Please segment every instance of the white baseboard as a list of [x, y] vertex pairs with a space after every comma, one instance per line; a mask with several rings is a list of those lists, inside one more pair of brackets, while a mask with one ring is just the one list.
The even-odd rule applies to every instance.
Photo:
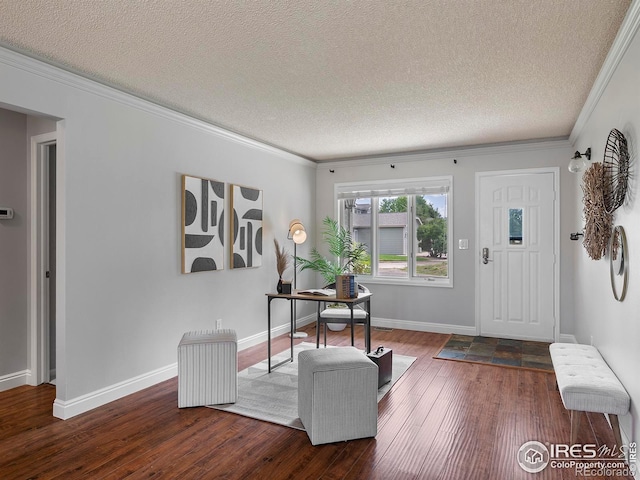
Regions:
[[447, 334], [457, 334], [475, 336], [476, 334], [476, 326], [463, 326], [446, 324], [401, 320], [378, 318], [373, 317], [372, 326], [377, 327], [391, 328], [395, 329], [416, 331]]
[[[391, 319], [378, 318], [374, 317], [372, 320], [372, 327], [380, 327], [396, 329], [427, 332], [449, 334], [476, 335], [476, 329], [474, 325], [470, 327], [453, 325]], [[238, 350], [242, 350], [261, 343], [267, 341], [267, 332], [265, 331], [238, 341]], [[297, 328], [316, 322], [316, 314], [312, 314], [297, 320]], [[290, 332], [289, 324], [284, 324], [272, 329], [272, 338]]]
[[[379, 318], [373, 317], [371, 326], [406, 330], [448, 334], [450, 333], [468, 335], [476, 335], [476, 331], [475, 326], [469, 327], [445, 324], [430, 323], [413, 321]], [[238, 349], [242, 350], [263, 342], [267, 340], [267, 332], [265, 331], [253, 336], [242, 339], [238, 341]], [[297, 328], [316, 322], [316, 314], [312, 314], [297, 320]], [[272, 329], [272, 338], [290, 331], [289, 324], [285, 324]]]
[[65, 420], [136, 392], [177, 376], [177, 363], [147, 373], [81, 396], [67, 401], [56, 399], [53, 405], [53, 416]]
[[25, 370], [23, 371], [17, 372], [10, 374], [0, 376], [0, 392], [4, 391], [20, 386], [28, 384], [28, 379], [31, 374], [30, 370]]
[[[266, 330], [255, 335], [238, 340], [238, 350], [240, 351], [263, 342], [267, 341], [267, 332]], [[312, 314], [297, 320], [296, 324], [296, 328], [302, 327], [311, 323], [315, 323], [316, 319], [316, 314]], [[272, 338], [286, 333], [290, 331], [290, 325], [288, 323], [272, 328]]]
[[[177, 375], [177, 363], [167, 366], [84, 395], [67, 401], [55, 399], [53, 407], [53, 416], [62, 419], [67, 419], [101, 406], [174, 377]], [[405, 330], [449, 334], [476, 335], [476, 326], [465, 326], [379, 318], [373, 318], [371, 326]], [[0, 391], [26, 384], [30, 374], [29, 370], [10, 375], [0, 377]], [[266, 331], [238, 340], [238, 350], [242, 350], [261, 343], [267, 341], [267, 332]], [[290, 328], [289, 324], [283, 324], [272, 329], [272, 338], [289, 332]], [[312, 314], [297, 320], [297, 328], [316, 322], [316, 315]], [[561, 335], [561, 341], [576, 343], [575, 337], [571, 335]]]
[[560, 334], [559, 341], [563, 343], [572, 343], [577, 344], [578, 342], [576, 338], [573, 334]]
[[[53, 416], [65, 420], [136, 392], [177, 376], [177, 363], [153, 371], [121, 382], [67, 401], [56, 399], [53, 405]], [[242, 350], [267, 340], [267, 331], [238, 340], [238, 349]], [[272, 337], [287, 333], [290, 329], [288, 323], [272, 329]], [[297, 326], [302, 326], [316, 321], [315, 315], [310, 315], [298, 321]]]

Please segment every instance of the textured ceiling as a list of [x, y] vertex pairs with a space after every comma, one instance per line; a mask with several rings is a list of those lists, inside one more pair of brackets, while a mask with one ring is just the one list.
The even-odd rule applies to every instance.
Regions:
[[285, 1], [203, 0], [0, 0], [0, 44], [238, 133], [318, 161], [339, 158], [568, 136], [577, 118], [629, 6], [630, 0], [397, 0], [361, 1], [289, 0]]

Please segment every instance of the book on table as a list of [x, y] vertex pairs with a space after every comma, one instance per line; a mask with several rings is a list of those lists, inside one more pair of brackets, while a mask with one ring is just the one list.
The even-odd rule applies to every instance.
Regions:
[[336, 292], [335, 290], [331, 289], [308, 289], [304, 290], [300, 290], [296, 292], [296, 293], [300, 295], [323, 296], [335, 296]]
[[336, 297], [340, 299], [354, 298], [358, 298], [358, 286], [354, 275], [350, 275], [345, 274], [336, 276]]

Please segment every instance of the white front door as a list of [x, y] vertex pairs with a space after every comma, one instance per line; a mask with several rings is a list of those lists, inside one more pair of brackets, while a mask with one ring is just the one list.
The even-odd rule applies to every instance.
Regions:
[[557, 273], [556, 256], [557, 242], [556, 221], [557, 209], [556, 188], [558, 171], [546, 170], [537, 171], [478, 173], [476, 179], [478, 198], [477, 224], [478, 228], [477, 303], [480, 335], [507, 338], [550, 341], [555, 339]]

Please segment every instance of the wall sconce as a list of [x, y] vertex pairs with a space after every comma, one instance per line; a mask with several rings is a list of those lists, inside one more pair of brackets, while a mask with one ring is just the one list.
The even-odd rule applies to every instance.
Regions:
[[582, 154], [578, 151], [576, 151], [568, 166], [568, 170], [572, 173], [578, 173], [582, 171], [586, 167], [586, 163], [582, 157], [586, 157], [590, 162], [591, 158], [591, 148], [587, 148], [587, 150]]
[[[302, 222], [298, 219], [294, 219], [289, 223], [288, 239], [293, 240], [294, 244], [294, 260], [293, 289], [296, 290], [297, 286], [297, 245], [305, 242], [307, 238], [306, 231]], [[307, 332], [296, 332], [297, 316], [297, 312], [296, 299], [293, 300], [294, 330], [290, 335], [294, 338], [307, 338]]]

